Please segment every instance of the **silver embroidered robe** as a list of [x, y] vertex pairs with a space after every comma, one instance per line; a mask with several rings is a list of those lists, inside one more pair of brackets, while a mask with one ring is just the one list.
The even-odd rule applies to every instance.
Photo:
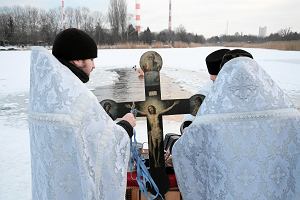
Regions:
[[129, 155], [129, 137], [125, 130], [121, 127], [115, 124], [102, 108], [95, 97], [87, 88], [68, 68], [64, 66], [44, 48], [37, 47], [32, 50], [31, 58], [30, 87], [29, 124], [31, 149], [32, 179], [32, 200], [117, 200], [125, 198], [127, 170]]
[[211, 91], [203, 102], [201, 111], [197, 115], [194, 121], [175, 144], [173, 148], [173, 162], [180, 191], [184, 200], [285, 200], [295, 200], [300, 199], [300, 121], [300, 115], [283, 92], [264, 70], [253, 59], [240, 57], [232, 60], [225, 64], [213, 86]]

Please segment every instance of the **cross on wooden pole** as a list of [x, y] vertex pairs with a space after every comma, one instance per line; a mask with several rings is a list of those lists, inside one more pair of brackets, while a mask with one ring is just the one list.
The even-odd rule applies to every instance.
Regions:
[[[145, 92], [146, 100], [135, 102], [135, 108], [137, 111], [137, 117], [147, 116], [147, 120], [148, 140], [149, 152], [150, 174], [157, 185], [161, 194], [164, 195], [169, 189], [169, 184], [168, 177], [165, 171], [163, 136], [163, 130], [162, 115], [189, 114], [197, 115], [196, 114], [204, 98], [204, 95], [195, 95], [188, 99], [161, 100], [160, 79], [160, 72], [162, 65], [162, 58], [156, 51], [148, 51], [141, 56], [140, 65], [144, 72]], [[129, 112], [133, 102], [125, 102], [117, 103], [112, 100], [102, 100], [101, 104], [106, 112], [114, 119], [119, 118]]]

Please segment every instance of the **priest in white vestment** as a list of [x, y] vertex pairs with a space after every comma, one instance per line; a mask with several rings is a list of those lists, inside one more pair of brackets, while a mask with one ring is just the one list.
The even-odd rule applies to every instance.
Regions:
[[[204, 85], [199, 88], [197, 94], [201, 94], [205, 96], [207, 96], [212, 87], [213, 83], [217, 77], [218, 74], [220, 70], [220, 65], [222, 61], [223, 56], [228, 52], [231, 51], [228, 49], [219, 49], [211, 53], [207, 56], [205, 60], [209, 76], [211, 81], [208, 82]], [[183, 129], [189, 126], [194, 119], [196, 117], [191, 114], [185, 114], [183, 119], [183, 123], [181, 126], [181, 134], [183, 133]]]
[[216, 200], [220, 199], [233, 200], [296, 200], [300, 198], [300, 113], [292, 104], [289, 99], [264, 70], [252, 59], [245, 57], [239, 57], [228, 61], [221, 70], [210, 92], [201, 106], [202, 108], [191, 125], [186, 129], [184, 134], [175, 144], [173, 148], [173, 163], [180, 191], [184, 200]]
[[92, 92], [87, 89], [80, 79], [75, 76], [73, 72], [60, 62], [44, 48], [39, 47], [33, 48], [31, 56], [30, 89], [29, 123], [31, 152], [32, 178], [32, 200], [120, 200], [125, 198], [127, 170], [130, 146], [128, 134], [124, 128], [116, 124], [105, 112]]

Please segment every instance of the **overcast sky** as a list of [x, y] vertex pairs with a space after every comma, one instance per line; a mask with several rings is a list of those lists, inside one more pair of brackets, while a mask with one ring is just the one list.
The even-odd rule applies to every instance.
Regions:
[[[283, 28], [289, 27], [294, 31], [300, 32], [300, 0], [205, 0], [172, 0], [172, 27], [174, 29], [180, 25], [184, 26], [188, 32], [202, 34], [207, 37], [226, 33], [228, 23], [228, 33], [233, 34], [237, 32], [245, 34], [249, 34], [258, 35], [259, 26], [267, 26], [267, 34], [274, 33]], [[169, 0], [140, 0], [141, 6], [141, 21], [142, 29], [149, 27], [151, 31], [157, 32], [168, 28], [168, 8]], [[61, 0], [0, 0], [0, 6], [25, 5], [47, 9], [57, 7], [61, 5]], [[85, 6], [92, 10], [96, 10], [100, 11], [105, 15], [107, 11], [109, 0], [65, 0], [65, 7], [80, 7]], [[134, 8], [135, 0], [127, 0], [128, 8], [128, 13], [134, 14]]]

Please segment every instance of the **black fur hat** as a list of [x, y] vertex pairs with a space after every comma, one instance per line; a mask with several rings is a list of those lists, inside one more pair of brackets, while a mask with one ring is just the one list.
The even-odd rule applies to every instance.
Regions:
[[232, 50], [226, 53], [223, 57], [222, 61], [220, 65], [220, 69], [222, 68], [225, 63], [234, 58], [239, 57], [248, 57], [253, 59], [253, 56], [248, 52], [244, 50], [240, 49], [235, 49], [233, 50]]
[[95, 58], [97, 57], [97, 46], [93, 39], [86, 33], [78, 29], [74, 28], [70, 28], [64, 30], [57, 35], [55, 39], [53, 44], [52, 53], [56, 58], [68, 60], [68, 61], [73, 60], [82, 60], [86, 59]]
[[216, 75], [218, 74], [220, 70], [220, 66], [222, 59], [225, 54], [226, 53], [230, 51], [229, 49], [220, 49], [218, 50], [213, 52], [209, 54], [206, 58], [206, 62], [208, 71], [210, 75]]

